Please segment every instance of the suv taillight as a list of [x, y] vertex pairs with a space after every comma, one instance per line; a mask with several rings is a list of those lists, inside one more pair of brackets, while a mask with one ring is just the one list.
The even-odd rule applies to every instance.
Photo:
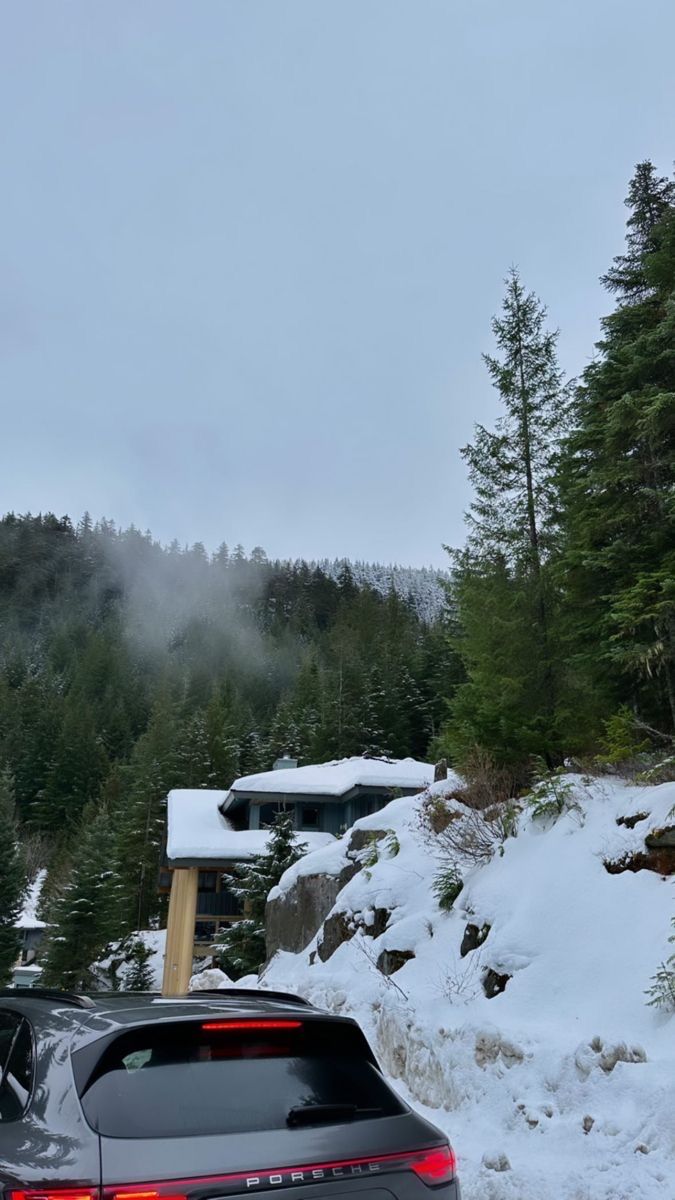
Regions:
[[57, 1189], [9, 1191], [8, 1200], [187, 1200], [192, 1191], [215, 1186], [234, 1193], [248, 1190], [255, 1179], [256, 1190], [262, 1190], [267, 1186], [279, 1190], [278, 1186], [325, 1182], [331, 1179], [360, 1176], [363, 1171], [374, 1172], [411, 1169], [422, 1182], [431, 1187], [450, 1182], [454, 1176], [456, 1168], [456, 1157], [449, 1143], [426, 1151], [412, 1151], [393, 1154], [278, 1168], [252, 1169], [243, 1173], [124, 1185], [120, 1184], [97, 1189]]
[[99, 1200], [99, 1188], [87, 1189], [64, 1189], [56, 1188], [54, 1189], [20, 1190], [12, 1190], [7, 1193], [9, 1200]]
[[430, 1151], [415, 1159], [411, 1160], [410, 1165], [414, 1171], [423, 1182], [430, 1186], [441, 1184], [452, 1180], [456, 1169], [456, 1158], [452, 1148], [449, 1144]]

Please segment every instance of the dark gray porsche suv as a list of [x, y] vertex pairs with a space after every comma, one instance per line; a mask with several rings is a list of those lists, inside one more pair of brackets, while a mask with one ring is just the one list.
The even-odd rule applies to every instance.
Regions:
[[356, 1022], [324, 1014], [296, 997], [276, 992], [235, 989], [172, 999], [134, 992], [78, 996], [44, 990], [0, 991], [0, 1197], [4, 1200], [208, 1200], [283, 1192], [285, 1200], [359, 1200], [429, 1200], [460, 1200], [454, 1155], [443, 1134], [410, 1110], [386, 1083]]

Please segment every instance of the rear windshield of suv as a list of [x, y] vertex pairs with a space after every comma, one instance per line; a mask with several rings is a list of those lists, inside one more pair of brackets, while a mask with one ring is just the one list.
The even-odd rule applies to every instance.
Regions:
[[91, 1047], [73, 1056], [83, 1108], [90, 1124], [103, 1136], [137, 1138], [170, 1137], [249, 1132], [377, 1118], [404, 1112], [404, 1107], [382, 1077], [358, 1028], [333, 1022], [295, 1021], [268, 1028], [261, 1022], [214, 1020], [139, 1027], [107, 1044], [97, 1061], [92, 1059]]

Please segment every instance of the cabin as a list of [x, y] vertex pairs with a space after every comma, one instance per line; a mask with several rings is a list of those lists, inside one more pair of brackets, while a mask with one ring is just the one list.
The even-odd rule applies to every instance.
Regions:
[[284, 757], [269, 771], [237, 779], [228, 790], [200, 789], [175, 789], [168, 795], [166, 853], [160, 879], [160, 890], [170, 894], [163, 990], [165, 994], [180, 994], [187, 989], [194, 958], [208, 955], [218, 931], [244, 915], [227, 882], [237, 867], [264, 852], [276, 812], [291, 812], [294, 826], [308, 852], [328, 844], [361, 817], [378, 810], [396, 796], [418, 794], [434, 779], [434, 767], [411, 759], [351, 758], [331, 763], [298, 767], [294, 760]]

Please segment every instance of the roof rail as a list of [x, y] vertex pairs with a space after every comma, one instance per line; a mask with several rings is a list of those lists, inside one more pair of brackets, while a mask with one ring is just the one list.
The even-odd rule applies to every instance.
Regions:
[[252, 988], [234, 988], [206, 989], [197, 989], [180, 997], [181, 1000], [186, 998], [197, 999], [201, 997], [229, 999], [245, 998], [268, 999], [274, 1001], [290, 1002], [308, 1007], [312, 1007], [309, 1001], [295, 994], [263, 988], [258, 989]]
[[94, 1002], [87, 996], [49, 988], [16, 986], [0, 988], [0, 998], [26, 998], [38, 1000], [54, 1001], [84, 1009], [95, 1008]]

